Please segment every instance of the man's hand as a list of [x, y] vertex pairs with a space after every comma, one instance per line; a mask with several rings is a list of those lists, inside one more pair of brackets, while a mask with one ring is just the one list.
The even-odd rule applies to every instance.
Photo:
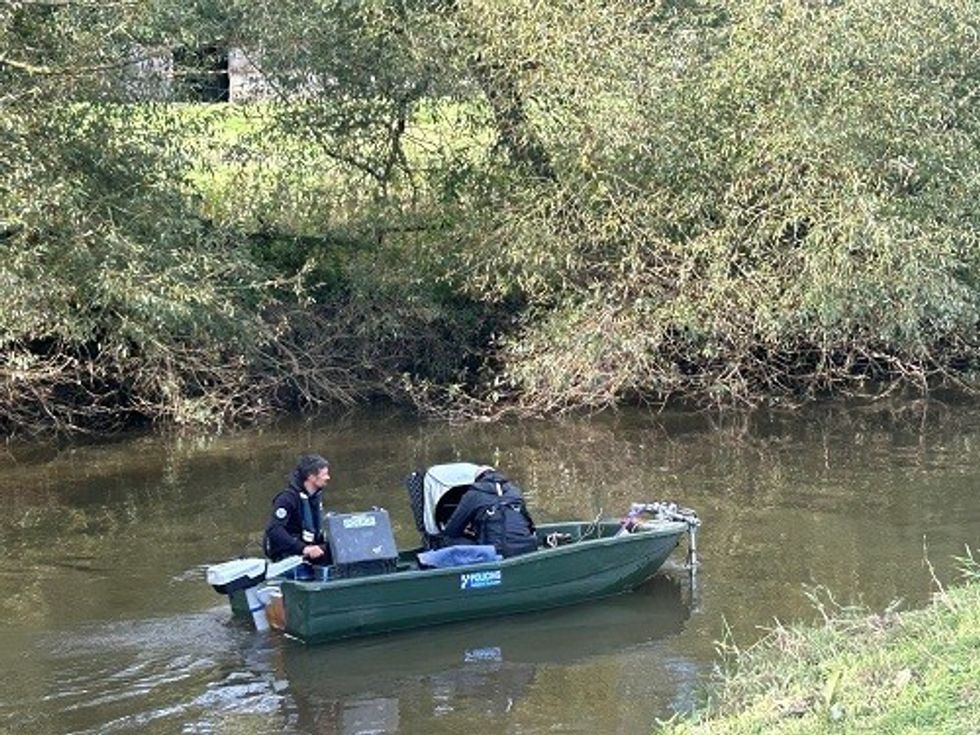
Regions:
[[308, 545], [303, 548], [303, 556], [308, 559], [313, 560], [320, 558], [326, 553], [320, 545]]

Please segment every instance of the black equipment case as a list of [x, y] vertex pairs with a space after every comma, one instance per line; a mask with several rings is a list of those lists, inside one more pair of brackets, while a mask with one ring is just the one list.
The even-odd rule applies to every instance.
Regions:
[[345, 514], [328, 513], [325, 517], [326, 530], [333, 563], [330, 576], [336, 578], [348, 578], [395, 572], [398, 555], [388, 513], [383, 508], [366, 512]]

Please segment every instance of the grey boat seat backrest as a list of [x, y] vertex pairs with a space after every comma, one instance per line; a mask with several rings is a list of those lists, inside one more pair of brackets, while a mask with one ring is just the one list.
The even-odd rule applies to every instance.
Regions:
[[442, 540], [440, 533], [465, 492], [470, 488], [478, 475], [489, 468], [485, 465], [479, 465], [472, 463], [459, 462], [430, 466], [425, 472], [417, 470], [408, 475], [404, 482], [407, 489], [416, 527], [421, 534], [423, 546], [429, 549], [440, 548]]
[[421, 534], [425, 535], [424, 510], [424, 470], [417, 469], [405, 477], [404, 483], [407, 491], [415, 525], [417, 529]]

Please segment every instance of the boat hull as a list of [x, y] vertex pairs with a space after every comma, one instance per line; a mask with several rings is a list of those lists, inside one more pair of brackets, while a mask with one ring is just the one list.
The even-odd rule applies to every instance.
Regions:
[[372, 577], [314, 582], [283, 581], [282, 586], [286, 633], [305, 642], [317, 642], [441, 624], [489, 616], [513, 614], [562, 606], [628, 591], [656, 573], [687, 531], [684, 523], [664, 521], [647, 524], [641, 532], [615, 536], [619, 524], [556, 524], [538, 529], [542, 536], [556, 531], [573, 535], [574, 542], [500, 561], [440, 569], [411, 569]]

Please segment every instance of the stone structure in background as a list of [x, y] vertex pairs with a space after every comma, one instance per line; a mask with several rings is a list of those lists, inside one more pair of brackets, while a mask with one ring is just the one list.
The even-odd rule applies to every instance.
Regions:
[[229, 81], [229, 102], [248, 102], [267, 99], [273, 96], [273, 91], [270, 85], [261, 72], [254, 64], [250, 55], [245, 51], [239, 48], [230, 48], [227, 55], [227, 70]]
[[138, 47], [133, 53], [134, 63], [122, 68], [121, 79], [118, 80], [128, 98], [139, 101], [169, 101], [173, 95], [173, 57], [169, 50], [156, 51]]
[[247, 52], [239, 48], [225, 49], [216, 45], [191, 50], [183, 49], [152, 51], [140, 50], [134, 54], [135, 62], [127, 68], [121, 82], [129, 97], [136, 100], [215, 103], [220, 102], [244, 103], [267, 99], [273, 96], [273, 90]]

